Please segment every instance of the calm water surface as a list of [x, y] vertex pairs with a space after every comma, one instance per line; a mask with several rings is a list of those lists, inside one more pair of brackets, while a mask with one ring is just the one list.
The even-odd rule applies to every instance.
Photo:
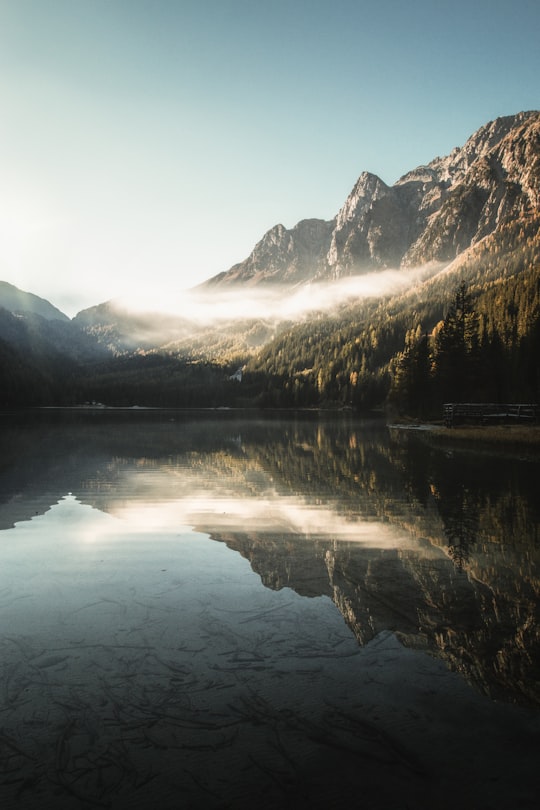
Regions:
[[526, 810], [538, 807], [540, 738], [540, 562], [538, 461], [439, 450], [420, 435], [346, 417], [256, 417], [234, 413], [106, 412], [42, 412], [0, 416], [0, 801], [1, 808], [308, 808]]

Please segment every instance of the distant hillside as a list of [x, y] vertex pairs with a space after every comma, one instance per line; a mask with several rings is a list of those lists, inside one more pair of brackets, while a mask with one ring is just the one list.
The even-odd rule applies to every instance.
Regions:
[[83, 366], [109, 356], [108, 351], [99, 345], [95, 338], [81, 329], [49, 302], [4, 282], [0, 283], [0, 407], [17, 405], [70, 404], [77, 395], [68, 383], [76, 378]]
[[3, 308], [13, 313], [38, 315], [47, 320], [57, 320], [66, 322], [70, 320], [66, 315], [46, 300], [31, 293], [22, 291], [15, 286], [4, 281], [0, 281], [0, 308]]
[[74, 317], [73, 322], [81, 329], [91, 335], [103, 346], [116, 353], [131, 352], [139, 349], [148, 350], [165, 344], [188, 334], [193, 327], [185, 318], [170, 316], [154, 312], [131, 312], [115, 301], [109, 301], [81, 311]]

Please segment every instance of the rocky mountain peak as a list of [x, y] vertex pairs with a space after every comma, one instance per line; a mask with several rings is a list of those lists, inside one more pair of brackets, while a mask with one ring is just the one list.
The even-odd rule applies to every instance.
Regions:
[[233, 266], [230, 270], [211, 279], [201, 286], [205, 288], [221, 284], [235, 284], [240, 283], [245, 286], [273, 283], [292, 284], [305, 281], [307, 277], [313, 277], [325, 267], [326, 256], [335, 222], [318, 219], [306, 219], [300, 221], [294, 228], [288, 229], [279, 224], [270, 229], [257, 244], [247, 259]]
[[429, 261], [450, 261], [513, 218], [528, 215], [538, 211], [540, 198], [540, 112], [528, 112], [494, 121], [484, 127], [469, 139], [463, 149], [464, 154], [453, 158], [451, 153], [444, 166], [455, 181], [447, 183], [440, 205], [428, 219], [424, 228], [403, 256], [402, 266], [414, 266]]
[[508, 134], [539, 116], [538, 111], [526, 111], [514, 115], [500, 117], [480, 127], [476, 132], [471, 135], [463, 146], [454, 148], [448, 156], [436, 158], [429, 163], [427, 168], [432, 169], [437, 175], [439, 180], [453, 185], [461, 180], [476, 161], [484, 157], [505, 138]]
[[362, 172], [333, 222], [303, 220], [290, 230], [279, 224], [268, 231], [247, 259], [211, 280], [207, 284], [240, 282], [252, 285], [262, 283], [300, 283], [363, 273], [379, 268], [415, 266], [434, 260], [448, 262], [492, 232], [511, 217], [526, 215], [540, 208], [540, 111], [529, 111], [495, 119], [478, 129], [462, 147], [456, 148], [446, 157], [439, 157], [406, 173], [392, 187], [370, 172]]
[[336, 218], [336, 232], [347, 226], [347, 223], [365, 214], [376, 200], [380, 199], [388, 193], [389, 187], [377, 176], [368, 172], [363, 172], [360, 176]]

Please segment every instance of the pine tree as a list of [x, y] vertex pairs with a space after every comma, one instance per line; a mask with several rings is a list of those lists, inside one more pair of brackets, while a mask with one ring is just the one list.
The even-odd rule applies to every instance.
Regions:
[[475, 398], [475, 393], [477, 386], [478, 360], [478, 317], [472, 306], [471, 299], [466, 283], [462, 283], [458, 288], [441, 328], [436, 336], [435, 357], [435, 379], [438, 395], [442, 401], [462, 401]]

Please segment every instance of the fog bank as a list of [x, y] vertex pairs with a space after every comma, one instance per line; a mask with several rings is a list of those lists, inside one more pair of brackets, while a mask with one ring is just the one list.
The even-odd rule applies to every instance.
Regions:
[[133, 313], [160, 312], [200, 326], [240, 320], [267, 319], [278, 321], [289, 320], [300, 320], [307, 315], [319, 312], [327, 314], [344, 305], [367, 299], [401, 293], [434, 273], [437, 269], [424, 267], [411, 270], [385, 270], [323, 282], [314, 282], [290, 288], [278, 286], [250, 288], [230, 287], [216, 287], [206, 291], [197, 290], [185, 291], [177, 295], [164, 296], [162, 292], [142, 296], [126, 296], [116, 301], [118, 306]]

